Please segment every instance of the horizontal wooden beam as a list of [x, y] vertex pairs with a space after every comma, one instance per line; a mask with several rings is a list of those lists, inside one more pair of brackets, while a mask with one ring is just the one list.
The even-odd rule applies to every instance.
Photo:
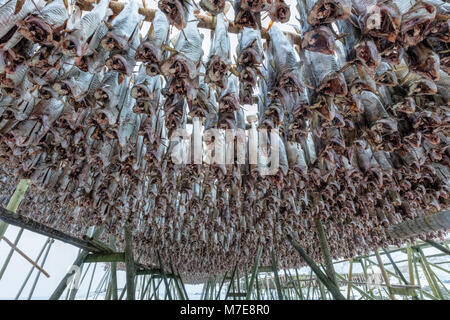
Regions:
[[235, 293], [231, 292], [227, 295], [230, 297], [246, 297], [247, 294], [245, 292], [243, 293]]
[[[162, 270], [159, 268], [152, 268], [140, 266], [137, 265], [136, 268], [136, 275], [160, 275], [162, 278]], [[175, 278], [175, 275], [168, 273], [166, 273], [166, 277], [169, 278]]]
[[[200, 28], [214, 30], [215, 28], [215, 21], [212, 16], [195, 15], [199, 21], [198, 26]], [[140, 7], [138, 12], [145, 17], [144, 20], [149, 22], [153, 21], [155, 14], [156, 9], [149, 9]], [[76, 0], [77, 4], [81, 10], [86, 11], [91, 11], [96, 0]], [[124, 3], [119, 2], [111, 1], [109, 5], [114, 14], [118, 14], [122, 11], [124, 7]], [[285, 35], [293, 41], [296, 45], [301, 45], [301, 39], [300, 35], [290, 32], [284, 32]], [[228, 32], [237, 34], [241, 31], [241, 27], [235, 24], [231, 20], [229, 23]], [[268, 31], [263, 29], [261, 32], [261, 37], [264, 39], [270, 39]]]
[[[9, 224], [55, 239], [72, 245], [87, 251], [97, 253], [105, 253], [105, 247], [99, 245], [90, 240], [86, 240], [77, 238], [45, 225], [34, 220], [26, 217], [20, 214], [20, 209], [18, 213], [14, 213], [0, 207], [0, 219]], [[112, 252], [112, 250], [107, 247], [107, 252]]]
[[123, 252], [119, 252], [117, 253], [97, 253], [89, 254], [86, 258], [84, 262], [86, 263], [103, 262], [123, 262], [125, 261], [125, 257]]
[[406, 221], [389, 227], [388, 232], [393, 238], [400, 239], [414, 237], [421, 234], [425, 234], [437, 231], [444, 231], [450, 229], [450, 210], [446, 210], [441, 212], [421, 217], [411, 220]]

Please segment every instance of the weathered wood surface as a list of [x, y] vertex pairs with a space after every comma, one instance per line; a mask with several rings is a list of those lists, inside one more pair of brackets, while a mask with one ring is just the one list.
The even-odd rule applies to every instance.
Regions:
[[388, 228], [388, 232], [391, 236], [391, 237], [399, 239], [417, 236], [417, 235], [429, 233], [437, 231], [444, 231], [450, 229], [450, 210], [446, 210], [438, 213], [417, 218], [413, 220], [406, 221], [396, 225], [391, 226]]
[[[74, 237], [66, 234], [60, 231], [47, 226], [35, 221], [20, 214], [20, 210], [16, 213], [11, 212], [3, 208], [0, 208], [0, 219], [7, 223], [18, 227], [23, 228], [36, 233], [70, 244], [89, 252], [101, 253], [99, 252], [105, 253], [105, 248], [101, 247], [89, 240], [85, 240]], [[111, 249], [107, 249], [111, 252]]]

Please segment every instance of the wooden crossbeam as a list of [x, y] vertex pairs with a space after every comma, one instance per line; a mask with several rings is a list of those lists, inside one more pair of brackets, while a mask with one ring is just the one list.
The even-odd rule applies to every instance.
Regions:
[[[32, 219], [25, 217], [19, 213], [14, 213], [7, 210], [3, 208], [0, 208], [0, 219], [7, 223], [51, 238], [62, 241], [87, 251], [90, 252], [101, 253], [105, 253], [105, 248], [97, 244], [90, 240], [85, 240], [77, 238], [50, 227], [47, 226]], [[112, 252], [112, 250], [108, 248], [107, 252]]]
[[22, 251], [16, 246], [8, 239], [4, 236], [1, 238], [12, 248], [29, 262], [36, 268], [41, 272], [48, 278], [50, 278], [50, 275], [42, 268], [35, 262]]
[[107, 254], [102, 253], [98, 253], [90, 254], [86, 257], [85, 262], [85, 263], [104, 262], [124, 262], [125, 260], [125, 256], [124, 252], [120, 252], [116, 253], [105, 253]]
[[[195, 15], [199, 22], [198, 27], [200, 28], [214, 30], [215, 28], [215, 21], [212, 16]], [[93, 8], [96, 1], [94, 0], [76, 0], [77, 4], [81, 10], [86, 11], [91, 11]], [[145, 21], [152, 22], [154, 18], [156, 9], [149, 9], [140, 7], [138, 11], [143, 16]], [[109, 5], [111, 9], [115, 15], [119, 14], [124, 8], [124, 3], [114, 2], [116, 1], [111, 1]], [[283, 32], [289, 38], [297, 45], [301, 45], [301, 38], [298, 34], [290, 32]], [[229, 23], [228, 32], [231, 33], [237, 34], [243, 29], [239, 26], [234, 24], [231, 20]], [[263, 29], [261, 32], [261, 37], [264, 39], [270, 39], [268, 31]]]
[[450, 210], [446, 210], [441, 212], [421, 217], [411, 220], [406, 221], [389, 227], [387, 232], [394, 238], [399, 239], [417, 236], [420, 234], [424, 234], [441, 230], [444, 231], [450, 229]]

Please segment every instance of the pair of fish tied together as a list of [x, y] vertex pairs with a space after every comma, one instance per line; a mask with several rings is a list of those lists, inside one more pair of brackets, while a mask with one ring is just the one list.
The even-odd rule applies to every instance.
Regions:
[[[250, 270], [259, 247], [263, 247], [260, 265], [271, 265], [271, 251], [282, 268], [295, 267], [302, 263], [286, 239], [289, 233], [317, 263], [323, 261], [315, 221], [321, 220], [333, 258], [350, 258], [382, 246], [400, 245], [413, 239], [394, 239], [387, 231], [388, 226], [449, 208], [449, 126], [450, 60], [449, 3], [439, 0], [416, 1], [338, 0], [238, 0], [232, 3], [221, 0], [161, 0], [141, 8], [141, 1], [0, 0], [0, 204], [5, 206], [21, 177], [31, 179], [32, 185], [21, 207], [21, 214], [79, 238], [92, 226], [104, 226], [103, 242], [112, 234], [116, 239], [118, 250], [123, 250], [123, 224], [132, 224], [135, 255], [139, 263], [157, 266], [159, 253], [164, 269], [171, 265], [189, 282], [202, 281], [210, 275], [230, 271], [235, 267]], [[189, 162], [182, 166], [172, 162], [173, 151], [192, 159], [190, 139], [169, 139], [175, 130], [190, 127], [190, 122], [207, 137], [212, 131], [220, 153], [235, 148], [234, 142], [225, 140], [225, 129], [248, 130], [241, 142], [246, 146], [257, 140], [260, 128], [277, 134], [268, 136], [269, 152], [279, 153], [277, 169], [268, 176], [260, 171], [268, 157], [259, 153], [254, 164], [246, 157], [244, 163]], [[208, 55], [204, 50], [205, 37], [198, 26], [213, 28]], [[245, 118], [244, 105], [256, 105], [257, 116]], [[230, 48], [230, 31], [238, 33], [236, 48]], [[438, 232], [420, 235], [422, 239], [444, 236]]]

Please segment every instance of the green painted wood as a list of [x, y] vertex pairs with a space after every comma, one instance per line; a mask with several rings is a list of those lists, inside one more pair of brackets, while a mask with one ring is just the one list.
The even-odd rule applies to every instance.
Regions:
[[257, 253], [255, 257], [254, 264], [251, 277], [249, 283], [248, 283], [246, 299], [249, 300], [250, 300], [252, 291], [253, 290], [253, 286], [258, 273], [259, 260], [260, 260], [262, 253], [262, 247], [259, 247], [257, 251]]
[[[9, 264], [10, 260], [12, 256], [15, 251], [14, 248], [11, 248], [4, 262], [1, 270], [0, 271], [0, 280], [1, 280]], [[18, 243], [20, 240], [24, 230], [25, 229], [21, 228], [16, 236], [16, 237], [14, 241], [14, 246], [16, 246], [17, 248]]]
[[325, 268], [326, 274], [331, 281], [337, 286], [336, 275], [335, 277], [335, 272], [331, 255], [328, 242], [326, 236], [325, 231], [321, 222], [319, 218], [315, 216], [314, 220], [317, 231], [321, 250], [324, 260], [325, 264]]
[[[35, 268], [35, 266], [31, 266], [30, 270], [25, 279], [21, 287], [16, 295], [15, 300], [18, 300], [21, 294], [33, 272]], [[38, 263], [40, 258], [44, 252], [46, 248], [49, 244], [51, 240], [49, 237], [44, 244], [35, 261]]]
[[309, 265], [319, 279], [331, 293], [334, 299], [339, 300], [345, 300], [345, 298], [342, 294], [337, 286], [333, 282], [333, 281], [326, 276], [315, 263], [306, 253], [303, 248], [301, 248], [299, 244], [289, 235], [286, 235], [288, 240], [293, 246], [297, 251], [305, 262]]
[[[30, 180], [28, 179], [21, 179], [18, 184], [15, 191], [11, 197], [6, 208], [6, 210], [2, 208], [3, 210], [8, 211], [15, 214], [17, 211], [18, 207], [23, 199], [26, 192], [30, 184]], [[3, 237], [8, 227], [8, 222], [6, 221], [0, 221], [0, 242]]]
[[278, 299], [280, 300], [284, 300], [284, 296], [282, 290], [281, 285], [278, 274], [278, 270], [276, 258], [274, 253], [272, 249], [271, 253], [271, 257], [272, 265], [275, 281], [275, 283], [278, 295]]
[[409, 283], [404, 276], [400, 270], [397, 265], [392, 258], [389, 252], [387, 251], [383, 248], [383, 251], [384, 253], [388, 258], [394, 268], [394, 269], [399, 276], [402, 281], [403, 281], [407, 286]]
[[[28, 300], [31, 300], [36, 287], [40, 277], [41, 273], [42, 272], [38, 272], [36, 276], [28, 297]], [[54, 241], [55, 240], [51, 239], [48, 246], [47, 245], [47, 249], [45, 253], [42, 261], [40, 267], [43, 268], [47, 259], [49, 253]]]
[[450, 250], [448, 249], [444, 246], [431, 240], [426, 240], [424, 241], [428, 243], [432, 246], [439, 250], [448, 255], [450, 255]]
[[160, 256], [159, 251], [157, 253], [159, 265], [163, 279], [163, 280], [165, 284], [165, 290], [167, 295], [169, 299], [169, 300], [173, 300], [172, 295], [170, 291], [170, 287], [168, 282], [167, 279], [166, 274], [164, 270], [164, 268], [162, 264], [162, 261]]
[[224, 300], [227, 300], [229, 296], [230, 291], [233, 283], [234, 283], [234, 279], [237, 268], [237, 264], [236, 264], [232, 272], [231, 277], [230, 284], [228, 285], [227, 292], [226, 292]]
[[98, 253], [88, 254], [85, 260], [85, 263], [104, 262], [125, 262], [125, 253], [123, 252], [118, 252], [116, 253]]
[[[75, 270], [70, 270], [63, 278], [55, 290], [50, 297], [49, 300], [59, 300], [59, 299], [63, 293], [67, 286], [67, 283], [70, 277], [74, 275], [76, 271]], [[84, 250], [81, 250], [81, 251], [76, 258], [73, 264], [73, 266], [78, 267], [80, 267], [83, 262], [88, 254], [88, 252]]]
[[135, 300], [135, 270], [133, 254], [132, 243], [132, 234], [131, 227], [127, 222], [124, 227], [125, 243], [125, 254], [126, 276], [127, 300]]

